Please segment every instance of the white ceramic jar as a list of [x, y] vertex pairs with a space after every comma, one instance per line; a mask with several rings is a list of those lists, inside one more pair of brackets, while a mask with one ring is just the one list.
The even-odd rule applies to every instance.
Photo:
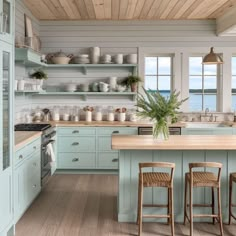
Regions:
[[124, 122], [126, 119], [126, 113], [125, 113], [122, 112], [118, 114], [118, 119], [120, 122]]
[[117, 81], [117, 77], [109, 77], [110, 92], [116, 91]]
[[90, 111], [86, 111], [85, 118], [86, 122], [91, 122], [92, 120], [92, 112]]
[[100, 53], [100, 48], [98, 47], [91, 47], [90, 50], [90, 60], [92, 64], [97, 64], [99, 63]]
[[114, 63], [119, 64], [123, 64], [123, 54], [118, 54], [114, 56]]
[[21, 79], [23, 80], [19, 80], [18, 82], [17, 89], [20, 90], [24, 90], [25, 84], [25, 80]]

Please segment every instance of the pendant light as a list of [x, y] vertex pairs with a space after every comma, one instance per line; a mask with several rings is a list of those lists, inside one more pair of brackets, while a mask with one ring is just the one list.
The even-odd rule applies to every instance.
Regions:
[[223, 61], [221, 57], [215, 53], [214, 54], [213, 47], [211, 47], [210, 52], [210, 53], [206, 55], [203, 59], [202, 64], [223, 64]]

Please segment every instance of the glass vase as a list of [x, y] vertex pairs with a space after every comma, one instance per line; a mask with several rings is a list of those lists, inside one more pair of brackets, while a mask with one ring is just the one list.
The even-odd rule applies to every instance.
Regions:
[[153, 138], [159, 140], [167, 140], [169, 138], [169, 134], [168, 123], [166, 118], [162, 118], [158, 120], [154, 120], [153, 123]]

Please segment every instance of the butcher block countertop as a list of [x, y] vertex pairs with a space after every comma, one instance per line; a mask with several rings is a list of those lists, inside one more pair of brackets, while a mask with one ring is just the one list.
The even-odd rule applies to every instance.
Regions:
[[15, 150], [19, 149], [20, 148], [26, 144], [41, 136], [42, 132], [38, 131], [15, 131]]
[[[51, 121], [47, 123], [49, 123], [52, 125], [59, 127], [63, 127], [68, 126], [66, 127], [75, 126], [79, 126], [84, 127], [82, 126], [101, 127], [115, 127], [113, 126], [122, 127], [152, 127], [152, 123], [151, 122], [143, 121], [139, 121], [133, 122], [127, 121], [123, 122], [117, 121], [110, 122], [112, 121], [91, 121], [93, 122], [80, 121], [76, 122], [72, 121]], [[183, 127], [186, 125], [183, 123], [180, 122], [172, 124], [171, 123], [170, 127]]]
[[154, 140], [152, 135], [112, 135], [112, 149], [121, 150], [236, 150], [236, 135], [181, 135], [177, 135], [169, 136], [169, 139], [164, 141], [158, 140]]

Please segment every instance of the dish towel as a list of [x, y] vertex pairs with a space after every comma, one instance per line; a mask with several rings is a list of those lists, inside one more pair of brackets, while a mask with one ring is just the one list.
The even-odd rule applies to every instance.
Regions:
[[49, 162], [55, 162], [55, 155], [52, 144], [50, 142], [47, 146], [46, 152], [49, 158]]

